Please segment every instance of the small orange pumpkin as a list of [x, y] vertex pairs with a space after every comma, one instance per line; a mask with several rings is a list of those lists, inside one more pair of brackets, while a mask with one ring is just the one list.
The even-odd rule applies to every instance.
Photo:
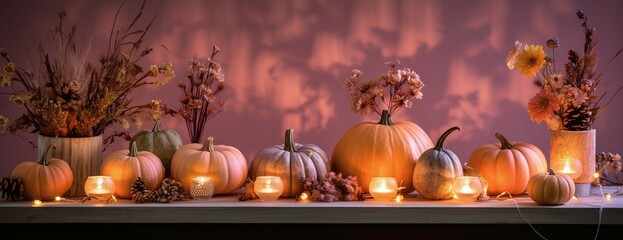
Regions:
[[103, 162], [101, 171], [101, 175], [107, 176], [111, 176], [116, 186], [115, 195], [121, 198], [132, 198], [131, 187], [136, 177], [139, 176], [143, 179], [148, 190], [156, 190], [161, 184], [164, 179], [165, 170], [162, 162], [156, 155], [148, 151], [137, 151], [136, 141], [131, 141], [129, 150], [118, 150], [108, 155]]
[[564, 175], [556, 175], [553, 169], [549, 169], [549, 173], [540, 173], [531, 177], [528, 183], [527, 191], [530, 198], [537, 203], [541, 205], [561, 205], [569, 201], [575, 193], [575, 185], [571, 177]]
[[69, 165], [64, 160], [56, 158], [47, 158], [48, 152], [54, 145], [49, 145], [38, 162], [22, 162], [15, 167], [12, 173], [13, 177], [22, 179], [24, 190], [23, 195], [26, 199], [48, 201], [54, 200], [56, 196], [61, 196], [70, 189], [73, 183], [73, 174]]
[[210, 177], [214, 185], [214, 194], [221, 194], [230, 193], [241, 188], [245, 182], [248, 174], [247, 162], [243, 154], [235, 147], [223, 145], [214, 145], [214, 138], [209, 136], [204, 144], [193, 143], [182, 146], [173, 156], [171, 163], [171, 169], [172, 177], [181, 182], [187, 192], [190, 188], [193, 178], [201, 176], [205, 176]]
[[487, 191], [488, 195], [496, 195], [505, 192], [516, 195], [525, 193], [529, 179], [536, 174], [547, 172], [547, 161], [541, 150], [536, 146], [532, 144], [523, 142], [509, 142], [501, 133], [496, 133], [495, 136], [501, 142], [494, 144], [485, 144], [475, 149], [467, 161], [468, 165], [479, 171], [484, 179], [488, 182], [488, 187]]

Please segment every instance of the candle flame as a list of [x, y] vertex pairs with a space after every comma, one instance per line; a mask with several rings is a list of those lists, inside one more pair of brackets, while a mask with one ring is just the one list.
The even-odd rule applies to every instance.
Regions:
[[32, 203], [33, 206], [41, 206], [42, 205], [42, 201], [40, 200], [34, 200]]
[[475, 190], [470, 186], [470, 182], [469, 179], [464, 179], [463, 182], [460, 192], [463, 193], [475, 193]]
[[387, 181], [385, 180], [380, 180], [380, 181], [375, 190], [375, 192], [384, 193], [393, 192], [388, 185]]
[[96, 190], [103, 190], [104, 179], [102, 178], [97, 178], [96, 182], [97, 186], [96, 185]]
[[302, 200], [306, 200], [308, 197], [307, 193], [303, 192], [300, 196], [301, 201]]
[[272, 182], [270, 179], [265, 182], [264, 190], [269, 191], [274, 191], [273, 187], [272, 186]]
[[397, 202], [401, 202], [404, 198], [404, 196], [400, 194], [396, 196], [395, 201]]
[[593, 175], [593, 176], [594, 179], [598, 179], [600, 177], [600, 173], [599, 172], [595, 172]]
[[382, 182], [381, 180], [381, 182], [378, 189], [384, 191], [390, 190], [389, 189], [387, 185], [387, 182], [383, 180]]
[[61, 201], [62, 199], [60, 196], [56, 196], [55, 199], [55, 201]]
[[572, 168], [570, 164], [570, 160], [565, 160], [565, 163], [563, 169], [560, 171], [563, 173], [575, 173], [574, 169]]
[[207, 178], [205, 177], [198, 177], [198, 179], [199, 183], [204, 184], [206, 182]]

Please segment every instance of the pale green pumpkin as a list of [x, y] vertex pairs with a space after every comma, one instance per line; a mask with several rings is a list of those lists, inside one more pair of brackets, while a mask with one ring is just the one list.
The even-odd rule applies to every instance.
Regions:
[[462, 164], [456, 154], [449, 150], [443, 147], [443, 143], [449, 134], [456, 130], [460, 130], [460, 127], [456, 126], [449, 129], [441, 135], [434, 148], [429, 149], [422, 153], [419, 158], [414, 169], [413, 176], [413, 184], [417, 192], [426, 199], [437, 200], [451, 199], [453, 197], [452, 188], [452, 184], [455, 177], [463, 176]]
[[294, 197], [303, 192], [303, 184], [300, 180], [309, 177], [319, 180], [318, 179], [325, 177], [327, 173], [331, 171], [330, 162], [326, 154], [321, 148], [314, 144], [303, 144], [295, 143], [293, 139], [293, 129], [288, 129], [285, 134], [285, 143], [267, 148], [257, 153], [251, 163], [249, 174], [252, 180], [259, 176], [277, 176], [281, 178], [284, 188], [281, 197]]
[[160, 122], [157, 120], [154, 125], [152, 131], [144, 130], [136, 134], [131, 140], [136, 142], [138, 151], [148, 151], [154, 154], [161, 160], [165, 169], [165, 176], [170, 176], [170, 170], [171, 160], [176, 151], [183, 145], [180, 135], [175, 130], [160, 130]]

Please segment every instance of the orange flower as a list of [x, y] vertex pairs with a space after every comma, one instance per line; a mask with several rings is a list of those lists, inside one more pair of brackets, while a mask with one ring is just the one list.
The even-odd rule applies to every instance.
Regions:
[[528, 112], [532, 121], [539, 123], [542, 121], [546, 121], [551, 118], [554, 111], [558, 111], [560, 108], [560, 100], [552, 93], [548, 90], [542, 88], [534, 97], [529, 100], [528, 107]]

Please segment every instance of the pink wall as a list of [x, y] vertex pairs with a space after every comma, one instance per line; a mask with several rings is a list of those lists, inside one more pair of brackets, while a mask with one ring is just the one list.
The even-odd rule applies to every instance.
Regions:
[[[582, 8], [589, 16], [589, 22], [597, 27], [601, 56], [600, 68], [623, 44], [623, 34], [621, 30], [623, 2], [614, 0], [608, 1], [499, 1], [495, 0], [461, 1], [456, 0], [378, 1], [250, 1], [171, 1], [148, 1], [144, 19], [158, 15], [148, 38], [153, 45], [164, 44], [168, 50], [158, 48], [143, 62], [144, 66], [172, 61], [178, 77], [167, 85], [134, 94], [138, 103], [158, 98], [171, 107], [177, 108], [179, 92], [175, 82], [183, 80], [188, 60], [195, 55], [203, 59], [209, 55], [213, 43], [220, 46], [229, 103], [224, 112], [209, 121], [204, 136], [213, 135], [216, 143], [234, 146], [241, 150], [250, 162], [256, 152], [282, 142], [284, 130], [294, 127], [296, 142], [317, 144], [329, 154], [343, 133], [360, 121], [379, 120], [377, 116], [363, 117], [351, 111], [343, 81], [353, 68], [361, 68], [370, 78], [385, 71], [384, 62], [397, 59], [420, 75], [425, 84], [423, 100], [415, 101], [411, 109], [403, 110], [393, 118], [412, 121], [418, 124], [435, 140], [448, 127], [459, 124], [461, 132], [451, 135], [445, 145], [465, 161], [478, 145], [496, 142], [494, 132], [502, 132], [512, 140], [530, 142], [538, 146], [549, 156], [549, 133], [545, 125], [531, 122], [526, 111], [527, 102], [538, 89], [517, 71], [509, 71], [503, 61], [514, 41], [543, 44], [551, 37], [558, 37], [564, 50], [571, 48], [578, 49], [584, 44], [575, 11]], [[56, 13], [66, 9], [68, 23], [78, 22], [79, 42], [84, 43], [92, 37], [94, 51], [105, 48], [106, 37], [116, 10], [123, 1], [35, 0], [13, 1], [1, 0], [0, 47], [7, 48], [18, 63], [29, 64], [29, 56], [34, 56], [33, 39], [46, 33], [56, 22]], [[598, 118], [594, 126], [598, 129], [597, 150], [623, 153], [623, 127], [620, 123], [623, 118], [623, 96], [619, 96]], [[36, 152], [28, 142], [16, 136], [7, 135], [0, 139], [0, 175], [7, 176], [18, 162], [36, 159]], [[623, 84], [623, 59], [618, 59], [612, 66], [598, 91], [612, 90]], [[167, 117], [162, 120], [163, 127], [177, 130], [188, 144], [187, 133], [182, 119]], [[15, 116], [18, 112], [6, 95], [0, 95], [0, 115]], [[140, 1], [126, 1], [122, 16], [126, 22], [140, 5]], [[125, 142], [117, 142], [105, 152], [125, 148]], [[23, 134], [24, 138], [36, 142], [35, 134]], [[143, 128], [149, 128], [152, 123], [146, 122]]]

